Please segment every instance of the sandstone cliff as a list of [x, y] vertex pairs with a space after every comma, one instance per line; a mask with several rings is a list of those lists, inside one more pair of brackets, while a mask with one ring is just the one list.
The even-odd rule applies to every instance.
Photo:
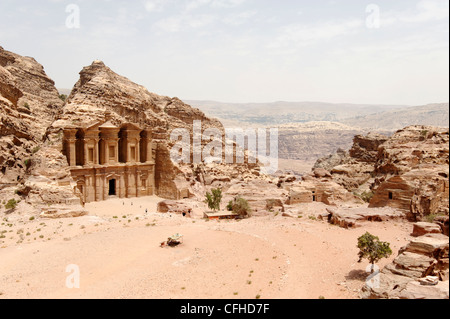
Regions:
[[387, 137], [376, 134], [355, 137], [352, 149], [347, 153], [343, 152], [318, 161], [315, 166], [329, 169], [335, 181], [349, 190], [366, 196], [366, 200], [370, 201], [370, 207], [382, 207], [387, 206], [400, 209], [408, 214], [409, 220], [418, 221], [430, 215], [448, 215], [449, 207], [448, 199], [449, 193], [448, 177], [449, 153], [449, 129], [426, 126], [410, 126], [396, 132], [392, 137]]
[[63, 103], [53, 82], [46, 74], [42, 65], [30, 57], [23, 57], [17, 54], [7, 51], [0, 47], [0, 164], [1, 168], [0, 181], [0, 198], [3, 204], [11, 199], [23, 206], [21, 210], [33, 213], [39, 213], [53, 205], [68, 205], [73, 206], [74, 211], [82, 211], [79, 200], [75, 195], [70, 185], [70, 172], [66, 169], [65, 160], [55, 144], [51, 141], [45, 142], [47, 129], [55, 119], [62, 111]]
[[[224, 128], [218, 120], [209, 118], [202, 112], [184, 103], [177, 98], [171, 98], [151, 93], [145, 88], [114, 72], [101, 61], [94, 61], [91, 65], [84, 68], [80, 73], [80, 77], [68, 98], [62, 114], [53, 124], [48, 131], [48, 139], [56, 139], [57, 143], [61, 144], [60, 137], [63, 128], [73, 126], [86, 126], [104, 120], [106, 115], [114, 125], [119, 126], [127, 122], [137, 124], [143, 128], [150, 128], [153, 133], [154, 158], [156, 165], [155, 186], [157, 195], [170, 199], [178, 199], [185, 196], [199, 196], [203, 200], [205, 188], [217, 185], [218, 181], [229, 182], [233, 174], [230, 174], [228, 165], [213, 164], [203, 165], [183, 164], [179, 165], [172, 162], [170, 158], [170, 151], [175, 142], [170, 141], [169, 137], [172, 130], [180, 128], [188, 130], [192, 138], [194, 121], [200, 121], [203, 129], [215, 128], [223, 132]], [[252, 172], [257, 169], [257, 165], [232, 165], [234, 172], [240, 172], [243, 176], [247, 175], [257, 177]], [[179, 195], [182, 190], [183, 196]]]

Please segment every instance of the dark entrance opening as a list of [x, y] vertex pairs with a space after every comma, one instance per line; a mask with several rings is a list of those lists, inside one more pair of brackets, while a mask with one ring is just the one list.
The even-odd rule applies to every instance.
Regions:
[[109, 196], [115, 196], [116, 194], [116, 181], [115, 179], [111, 179], [109, 182]]
[[391, 192], [389, 192], [389, 200], [393, 200], [393, 193]]

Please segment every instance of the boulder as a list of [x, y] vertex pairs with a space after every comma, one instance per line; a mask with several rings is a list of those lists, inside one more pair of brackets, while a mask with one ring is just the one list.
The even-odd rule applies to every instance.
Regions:
[[449, 281], [443, 282], [439, 282], [436, 286], [423, 285], [417, 281], [412, 281], [407, 284], [405, 289], [399, 294], [399, 299], [430, 299], [434, 300], [439, 299], [449, 299]]
[[435, 258], [448, 258], [449, 248], [449, 237], [441, 234], [429, 234], [424, 236], [419, 237], [410, 242], [406, 247], [402, 248], [401, 252], [409, 252], [423, 255]]
[[441, 231], [441, 227], [437, 224], [433, 223], [420, 222], [414, 224], [414, 227], [412, 235], [414, 237], [419, 237], [427, 234], [436, 233], [440, 234], [442, 230]]
[[158, 213], [162, 213], [187, 214], [189, 215], [193, 210], [193, 208], [183, 203], [175, 201], [169, 200], [164, 200], [166, 201], [159, 202], [157, 206], [157, 211]]
[[409, 252], [405, 252], [397, 257], [392, 264], [387, 265], [384, 270], [391, 273], [404, 276], [415, 279], [421, 278], [427, 275], [427, 273], [433, 268], [429, 268], [436, 262], [434, 258], [429, 257], [419, 254]]
[[329, 213], [328, 220], [331, 224], [339, 226], [345, 228], [350, 228], [359, 227], [361, 223], [366, 221], [373, 222], [380, 222], [392, 220], [399, 220], [405, 218], [405, 214], [400, 211], [390, 208], [382, 208], [378, 209], [366, 208], [327, 208], [327, 212]]
[[84, 216], [88, 215], [88, 211], [84, 209], [80, 206], [79, 207], [73, 206], [75, 207], [63, 207], [53, 208], [43, 209], [41, 215], [40, 213], [40, 218], [54, 219], [69, 218], [75, 218]]

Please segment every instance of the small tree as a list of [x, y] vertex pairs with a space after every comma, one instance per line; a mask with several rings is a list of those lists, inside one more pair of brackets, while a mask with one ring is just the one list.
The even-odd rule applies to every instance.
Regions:
[[206, 197], [205, 203], [207, 203], [210, 210], [211, 208], [213, 211], [217, 211], [220, 210], [220, 206], [222, 199], [222, 190], [220, 189], [212, 189], [211, 193], [207, 192]]
[[364, 258], [368, 259], [372, 266], [372, 274], [374, 271], [374, 265], [379, 261], [384, 258], [388, 258], [392, 255], [392, 251], [389, 243], [380, 241], [379, 238], [367, 232], [364, 235], [358, 238], [358, 248], [360, 249], [359, 256], [360, 258], [358, 262], [362, 262]]

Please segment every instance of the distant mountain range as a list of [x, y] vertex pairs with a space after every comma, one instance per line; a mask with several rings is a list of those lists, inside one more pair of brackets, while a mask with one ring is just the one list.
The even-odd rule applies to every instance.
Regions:
[[189, 104], [200, 109], [207, 114], [226, 121], [234, 121], [239, 118], [239, 122], [251, 124], [264, 125], [278, 125], [292, 123], [305, 123], [315, 121], [323, 121], [338, 122], [350, 118], [369, 115], [377, 113], [401, 109], [407, 106], [389, 105], [366, 105], [344, 104], [335, 104], [316, 102], [284, 102], [262, 103], [254, 103], [238, 104], [209, 101], [185, 101]]
[[388, 111], [369, 115], [363, 115], [353, 118], [340, 121], [343, 123], [353, 127], [368, 129], [373, 131], [382, 130], [397, 130], [412, 125], [427, 125], [443, 127], [449, 127], [449, 103], [442, 103], [438, 104], [431, 104], [424, 106], [420, 106]]
[[[423, 106], [353, 104], [336, 104], [316, 102], [284, 102], [262, 103], [226, 103], [214, 101], [186, 100], [184, 102], [202, 111], [209, 117], [217, 118], [227, 127], [279, 127], [279, 157], [283, 159], [311, 162], [335, 152], [340, 148], [345, 150], [351, 147], [354, 136], [371, 132], [375, 132], [389, 135], [410, 125], [428, 125], [444, 127], [449, 127], [449, 103], [430, 104]], [[61, 94], [69, 94], [71, 90], [65, 89], [59, 89]]]
[[226, 103], [211, 101], [188, 101], [184, 102], [200, 109], [209, 116], [219, 118], [225, 125], [229, 123], [236, 124], [240, 123], [249, 125], [266, 126], [280, 125], [292, 123], [303, 123], [323, 121], [330, 122], [339, 122], [358, 129], [369, 130], [395, 131], [409, 125], [421, 124], [448, 127], [449, 118], [448, 103], [432, 104], [424, 106], [384, 105], [352, 104], [335, 104], [315, 102], [284, 102], [262, 103]]
[[209, 116], [217, 118], [227, 127], [270, 127], [275, 126], [279, 128], [279, 158], [284, 159], [307, 162], [309, 163], [327, 155], [335, 153], [339, 148], [347, 150], [351, 147], [355, 135], [362, 135], [372, 132], [390, 135], [399, 130], [411, 125], [428, 125], [444, 127], [449, 127], [449, 103], [432, 104], [424, 106], [375, 105], [336, 104], [313, 102], [285, 102], [241, 104], [237, 104], [208, 101], [185, 101], [189, 104], [200, 109]]

